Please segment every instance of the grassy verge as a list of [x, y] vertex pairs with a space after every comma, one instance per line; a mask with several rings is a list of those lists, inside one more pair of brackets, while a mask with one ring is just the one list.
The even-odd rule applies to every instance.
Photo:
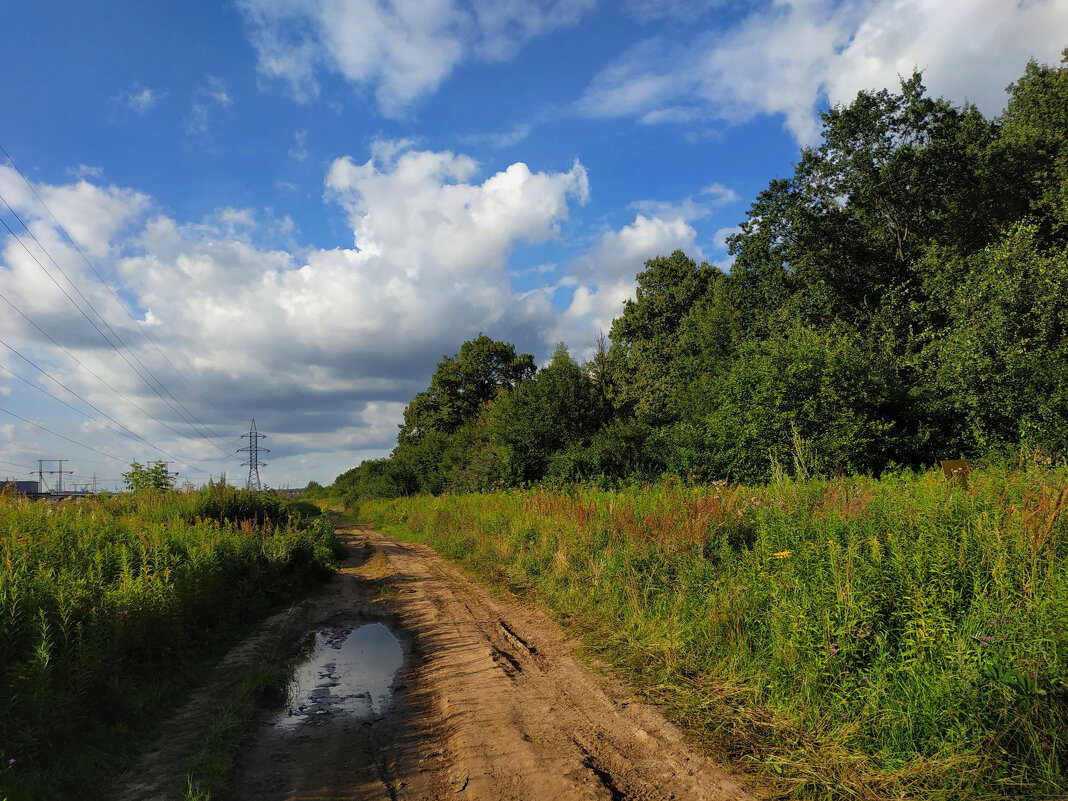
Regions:
[[185, 801], [209, 801], [214, 797], [219, 798], [227, 790], [234, 775], [235, 763], [240, 748], [254, 734], [256, 724], [265, 706], [275, 707], [284, 704], [287, 684], [292, 674], [291, 668], [279, 660], [271, 661], [256, 661], [244, 668], [208, 727], [199, 750], [186, 775]]
[[181, 690], [197, 682], [206, 666], [244, 627], [327, 573], [339, 546], [330, 523], [322, 518], [297, 519], [274, 498], [213, 486], [195, 493], [150, 493], [61, 502], [30, 502], [0, 495], [0, 731], [0, 796], [13, 801], [46, 798], [95, 798], [105, 791], [107, 774], [119, 769], [133, 742], [180, 697]]
[[1063, 798], [1068, 781], [1068, 473], [1037, 468], [973, 472], [968, 489], [946, 482], [940, 474], [782, 482], [763, 487], [686, 487], [668, 484], [615, 493], [579, 488], [367, 502], [360, 511], [367, 519], [430, 545], [489, 580], [528, 588], [600, 656], [625, 671], [645, 693], [669, 706], [676, 718], [726, 757], [745, 761], [768, 775], [781, 794], [805, 798]]

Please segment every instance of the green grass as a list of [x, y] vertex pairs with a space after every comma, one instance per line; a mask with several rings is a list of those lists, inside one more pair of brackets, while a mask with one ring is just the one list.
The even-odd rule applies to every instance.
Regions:
[[281, 707], [285, 702], [285, 694], [293, 671], [281, 659], [268, 661], [258, 660], [244, 667], [210, 724], [195, 758], [185, 778], [186, 787], [183, 797], [186, 801], [209, 801], [213, 796], [220, 797], [228, 789], [233, 778], [236, 758], [241, 746], [247, 742], [255, 732], [255, 727], [264, 707]]
[[325, 573], [335, 559], [338, 542], [326, 519], [299, 520], [270, 498], [219, 486], [191, 493], [149, 493], [60, 502], [34, 502], [0, 495], [0, 766], [0, 795], [14, 801], [45, 798], [93, 798], [107, 783], [101, 777], [120, 768], [125, 753], [150, 722], [172, 706], [180, 690], [196, 682], [207, 662], [235, 633]]
[[805, 798], [1055, 798], [1068, 791], [1068, 473], [1035, 466], [974, 471], [968, 490], [946, 482], [940, 473], [806, 481], [781, 480], [764, 487], [688, 487], [670, 483], [615, 492], [576, 488], [366, 502], [360, 513], [396, 533], [425, 542], [486, 578], [530, 592], [584, 639], [588, 651], [623, 669], [648, 696], [669, 706], [675, 717], [715, 750], [765, 773], [778, 793]]

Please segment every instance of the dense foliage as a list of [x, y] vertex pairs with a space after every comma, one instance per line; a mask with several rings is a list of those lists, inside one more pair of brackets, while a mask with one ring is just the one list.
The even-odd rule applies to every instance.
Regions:
[[799, 481], [786, 477], [759, 487], [739, 485], [694, 487], [668, 482], [620, 491], [580, 487], [414, 497], [366, 502], [362, 513], [392, 533], [426, 542], [487, 578], [533, 594], [584, 640], [588, 649], [618, 666], [697, 734], [730, 755], [756, 762], [789, 797], [962, 799], [1063, 798], [1068, 786], [1068, 476], [1039, 458], [1017, 467], [979, 466], [964, 489], [935, 472]]
[[1027, 445], [1062, 458], [1068, 449], [1068, 50], [1060, 68], [1031, 63], [1010, 90], [1007, 110], [998, 120], [926, 95], [919, 74], [902, 81], [900, 91], [861, 92], [851, 104], [824, 113], [822, 144], [802, 150], [792, 177], [774, 180], [756, 199], [729, 246], [735, 261], [727, 274], [678, 252], [648, 261], [637, 277], [637, 288], [591, 363], [579, 366], [561, 345], [548, 365], [535, 373], [532, 358], [482, 334], [440, 363], [429, 388], [410, 402], [391, 458], [367, 462], [339, 476], [332, 491], [350, 500], [518, 485], [534, 480], [594, 480], [604, 485], [671, 474], [697, 480], [764, 481], [779, 465], [799, 474], [879, 473], [889, 467], [929, 465], [940, 459], [977, 456]]
[[[168, 707], [205, 658], [244, 624], [327, 570], [340, 546], [327, 519], [293, 515], [273, 496], [216, 484], [188, 493], [147, 489], [138, 493], [63, 501], [29, 501], [0, 493], [0, 799], [97, 798], [104, 792], [103, 771], [129, 742], [129, 733]], [[85, 787], [86, 776], [94, 777], [93, 787]]]

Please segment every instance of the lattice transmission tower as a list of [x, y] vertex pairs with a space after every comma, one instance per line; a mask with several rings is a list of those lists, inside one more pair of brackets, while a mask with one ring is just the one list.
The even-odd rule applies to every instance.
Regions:
[[241, 464], [250, 468], [247, 485], [249, 489], [261, 490], [259, 471], [260, 466], [266, 467], [266, 463], [259, 460], [259, 453], [270, 453], [270, 449], [259, 447], [259, 440], [267, 437], [257, 431], [254, 417], [251, 422], [251, 427], [249, 432], [240, 436], [249, 439], [249, 445], [236, 451], [238, 453], [249, 453], [248, 461]]

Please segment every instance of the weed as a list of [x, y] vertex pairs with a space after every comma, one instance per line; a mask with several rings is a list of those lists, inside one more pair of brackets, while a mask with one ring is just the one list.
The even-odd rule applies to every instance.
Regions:
[[[0, 772], [0, 789], [14, 801], [37, 798], [85, 797], [84, 785], [101, 792], [102, 781], [85, 782], [85, 776], [119, 768], [119, 754], [155, 715], [173, 702], [176, 688], [189, 685], [204, 656], [250, 618], [274, 606], [324, 572], [333, 563], [339, 544], [328, 519], [299, 520], [255, 493], [207, 488], [194, 493], [146, 492], [63, 502], [37, 501], [0, 496], [0, 765], [16, 757], [18, 770]], [[239, 510], [242, 515], [212, 514], [212, 510]]]
[[[1018, 470], [994, 467], [973, 470], [967, 490], [944, 481], [940, 473], [806, 480], [780, 473], [771, 485], [691, 487], [668, 483], [619, 491], [580, 487], [366, 501], [362, 515], [426, 543], [497, 584], [527, 588], [584, 638], [589, 651], [623, 669], [653, 698], [670, 706], [679, 720], [726, 756], [744, 759], [768, 773], [783, 792], [813, 799], [853, 794], [857, 798], [913, 797], [944, 798], [1061, 797], [1068, 789], [1068, 673], [1068, 482], [1063, 471], [1030, 464]], [[804, 477], [814, 456], [798, 441], [794, 453], [796, 474]]]

